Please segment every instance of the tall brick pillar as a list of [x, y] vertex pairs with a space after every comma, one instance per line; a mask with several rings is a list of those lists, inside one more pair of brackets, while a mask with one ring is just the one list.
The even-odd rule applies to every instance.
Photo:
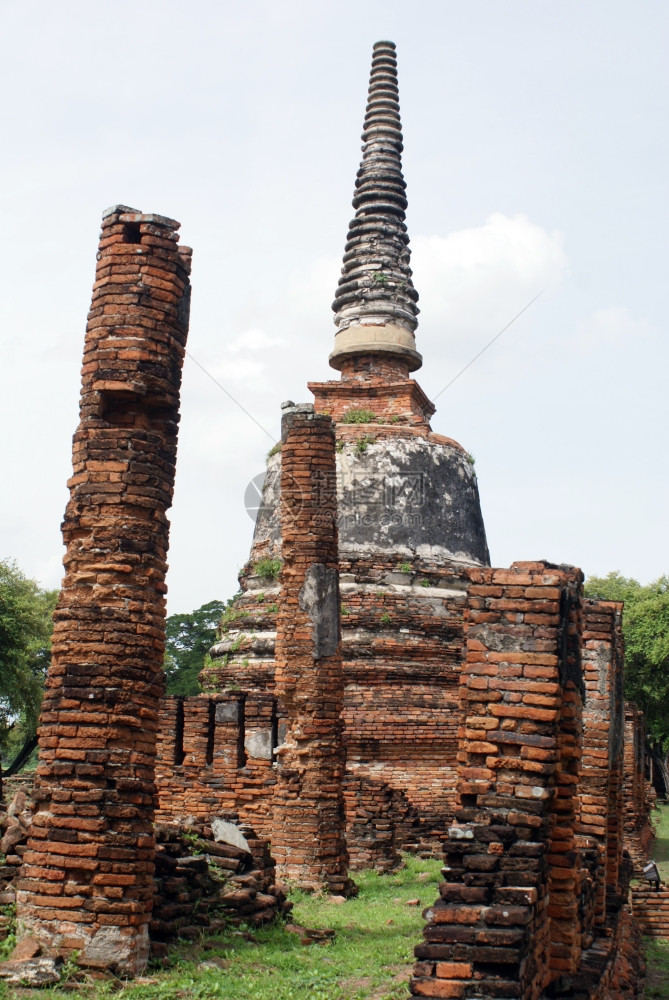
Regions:
[[622, 603], [586, 600], [584, 604], [583, 661], [586, 696], [583, 712], [583, 753], [579, 786], [579, 811], [578, 834], [596, 842], [602, 859], [602, 871], [597, 884], [596, 923], [605, 924], [607, 896], [614, 897], [619, 891], [619, 875], [622, 858], [622, 779], [624, 712], [623, 695], [623, 672]]
[[414, 950], [418, 960], [409, 989], [414, 997], [539, 1000], [548, 985], [577, 970], [580, 958], [581, 933], [576, 882], [578, 861], [574, 835], [581, 733], [582, 573], [575, 569], [538, 562], [517, 562], [508, 569], [471, 569], [467, 616], [467, 647], [460, 677], [461, 722], [458, 748], [457, 820], [447, 831], [445, 882], [439, 886], [440, 898], [426, 912], [425, 941]]
[[52, 654], [39, 730], [40, 755], [35, 788], [36, 810], [17, 899], [19, 923], [49, 956], [77, 951], [80, 964], [132, 975], [144, 968], [149, 952], [148, 925], [152, 903], [154, 859], [154, 766], [159, 698], [163, 689], [164, 620], [169, 522], [165, 513], [172, 501], [176, 455], [180, 381], [188, 326], [190, 249], [177, 247], [179, 223], [118, 205], [104, 213], [94, 289], [85, 342], [79, 424], [73, 442], [73, 473], [63, 527], [65, 576], [55, 617]]
[[342, 780], [346, 763], [342, 736], [343, 677], [341, 651], [336, 512], [335, 441], [333, 421], [327, 416], [314, 413], [314, 406], [285, 404], [282, 420], [281, 526], [283, 563], [281, 573], [282, 590], [277, 621], [276, 660], [276, 693], [287, 720], [286, 740], [277, 748], [277, 772], [272, 849], [280, 873], [304, 888], [317, 890], [325, 886], [331, 893], [350, 894], [356, 889], [347, 876], [348, 862]]

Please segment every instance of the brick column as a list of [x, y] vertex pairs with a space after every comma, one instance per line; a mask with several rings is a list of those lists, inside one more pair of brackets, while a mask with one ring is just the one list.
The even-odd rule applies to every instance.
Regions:
[[624, 712], [623, 809], [624, 833], [624, 846], [629, 852], [637, 870], [641, 868], [647, 859], [647, 850], [653, 838], [652, 828], [649, 821], [650, 809], [645, 777], [645, 728], [643, 715], [634, 703], [625, 703]]
[[35, 788], [36, 809], [17, 898], [19, 924], [50, 956], [77, 951], [79, 963], [131, 975], [143, 969], [148, 956], [148, 924], [152, 904], [154, 859], [154, 763], [159, 700], [162, 692], [168, 528], [165, 512], [171, 506], [175, 471], [180, 381], [188, 326], [190, 250], [177, 247], [179, 223], [118, 205], [104, 214], [93, 296], [85, 341], [79, 425], [73, 442], [73, 473], [63, 527], [65, 576], [55, 617], [52, 654], [39, 730], [40, 755]]
[[489, 569], [471, 570], [467, 634], [467, 653], [460, 680], [462, 719], [459, 737], [456, 823], [448, 831], [445, 876], [437, 903], [426, 911], [425, 942], [414, 950], [418, 959], [410, 991], [417, 997], [478, 998], [506, 997], [538, 1000], [547, 984], [578, 967], [580, 941], [574, 832], [581, 717], [580, 637], [580, 571], [538, 563], [516, 563], [508, 570]]
[[620, 862], [622, 858], [622, 800], [621, 795], [623, 732], [623, 657], [621, 623], [622, 603], [587, 600], [584, 604], [583, 661], [586, 698], [583, 713], [583, 752], [579, 801], [580, 811], [577, 833], [597, 841], [602, 859], [603, 876], [598, 880], [595, 916], [596, 924], [603, 924], [606, 916], [606, 893], [617, 893]]
[[342, 738], [343, 676], [341, 654], [336, 512], [335, 440], [332, 420], [307, 405], [284, 405], [282, 426], [281, 522], [283, 559], [276, 645], [276, 694], [286, 718], [286, 737], [277, 750], [277, 771], [272, 848], [280, 874], [307, 889], [317, 890], [325, 886], [331, 893], [349, 894], [356, 889], [347, 876], [348, 861], [342, 783], [346, 761]]

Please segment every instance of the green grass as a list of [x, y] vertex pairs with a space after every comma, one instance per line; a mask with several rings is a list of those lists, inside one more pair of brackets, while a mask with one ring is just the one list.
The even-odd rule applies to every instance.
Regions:
[[282, 563], [280, 559], [261, 558], [253, 566], [253, 572], [262, 579], [268, 580], [272, 580], [276, 579], [280, 571]]
[[[647, 967], [646, 1000], [669, 1000], [669, 941], [648, 939], [643, 940]], [[669, 803], [658, 803], [653, 816], [656, 836], [652, 849], [652, 856], [656, 863], [663, 883], [669, 882]]]
[[2, 916], [5, 929], [6, 937], [0, 943], [0, 962], [4, 961], [8, 958], [14, 947], [16, 942], [16, 922], [15, 918], [16, 914], [16, 908], [14, 904], [0, 906], [0, 916]]
[[656, 838], [652, 848], [653, 858], [656, 862], [663, 882], [669, 883], [669, 804], [662, 803], [657, 805], [653, 815], [654, 822], [656, 833]]
[[644, 939], [645, 954], [647, 965], [647, 975], [645, 993], [646, 1000], [669, 1000], [669, 941], [660, 940]]
[[[358, 897], [340, 905], [298, 891], [290, 895], [295, 904], [291, 921], [310, 929], [328, 928], [336, 931], [333, 942], [305, 945], [281, 924], [252, 932], [257, 944], [232, 931], [211, 939], [175, 945], [168, 959], [169, 968], [151, 967], [143, 977], [128, 983], [82, 980], [75, 995], [90, 1000], [109, 996], [122, 1000], [240, 1000], [402, 1000], [407, 994], [407, 981], [413, 961], [413, 946], [420, 942], [423, 923], [421, 911], [436, 899], [440, 862], [406, 856], [406, 866], [397, 873], [382, 876], [373, 871], [353, 873], [360, 890]], [[72, 997], [72, 989], [19, 990], [4, 995], [0, 986], [0, 997], [64, 1000]], [[420, 906], [406, 906], [407, 900], [420, 898]]]

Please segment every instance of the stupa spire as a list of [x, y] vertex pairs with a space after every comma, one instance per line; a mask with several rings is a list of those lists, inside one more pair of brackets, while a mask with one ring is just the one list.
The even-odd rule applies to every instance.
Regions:
[[405, 360], [409, 371], [420, 368], [422, 357], [416, 350], [414, 334], [417, 324], [417, 293], [413, 287], [408, 234], [405, 223], [406, 187], [402, 172], [401, 154], [403, 147], [398, 94], [395, 46], [393, 42], [381, 41], [374, 44], [367, 105], [363, 135], [363, 158], [357, 174], [353, 203], [356, 213], [350, 224], [341, 274], [333, 307], [337, 331], [334, 350], [330, 357], [330, 365], [340, 371], [345, 360], [353, 356], [381, 354], [399, 356]]

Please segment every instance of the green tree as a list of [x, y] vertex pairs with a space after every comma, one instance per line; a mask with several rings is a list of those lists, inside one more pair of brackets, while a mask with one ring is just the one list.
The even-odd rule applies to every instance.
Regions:
[[220, 601], [211, 601], [189, 614], [177, 614], [169, 616], [166, 623], [166, 654], [164, 664], [166, 675], [166, 694], [188, 696], [198, 694], [200, 690], [198, 676], [203, 667], [205, 656], [216, 639], [218, 625], [226, 605]]
[[34, 581], [26, 577], [11, 560], [0, 560], [0, 750], [5, 756], [34, 735], [38, 719], [46, 673], [50, 659], [50, 639], [53, 626], [52, 617], [59, 592], [44, 590]]
[[633, 578], [626, 578], [615, 571], [602, 578], [592, 577], [587, 580], [585, 588], [587, 596], [607, 600], [624, 601], [623, 630], [625, 645], [625, 697], [636, 704], [644, 712], [649, 749], [662, 770], [669, 786], [669, 769], [666, 764], [669, 751], [669, 579], [666, 575], [647, 585], [643, 585]]

